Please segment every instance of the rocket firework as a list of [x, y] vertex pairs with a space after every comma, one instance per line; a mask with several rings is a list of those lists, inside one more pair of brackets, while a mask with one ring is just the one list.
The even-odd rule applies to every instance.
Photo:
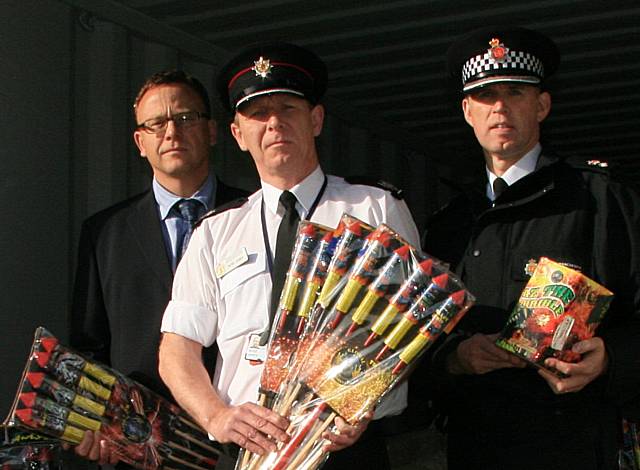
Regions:
[[442, 298], [442, 294], [446, 293], [445, 289], [450, 276], [446, 272], [432, 279], [428, 287], [424, 290], [411, 308], [406, 312], [398, 323], [390, 333], [385, 337], [384, 342], [385, 345], [376, 357], [376, 361], [380, 361], [389, 349], [395, 350], [402, 339], [413, 326], [423, 319], [426, 312], [438, 301]]
[[411, 253], [411, 249], [409, 245], [404, 245], [394, 251], [392, 255], [380, 271], [377, 277], [367, 288], [367, 292], [361, 302], [356, 309], [352, 316], [352, 324], [346, 334], [347, 337], [356, 330], [359, 326], [363, 324], [379, 299], [383, 298], [387, 293], [400, 284], [400, 279], [406, 278], [406, 266]]
[[364, 252], [359, 258], [350, 276], [335, 305], [335, 312], [334, 317], [329, 324], [329, 329], [335, 329], [343, 317], [350, 309], [361, 288], [369, 284], [377, 274], [379, 269], [387, 259], [391, 250], [395, 249], [400, 243], [387, 226], [382, 225], [369, 235], [369, 242]]
[[373, 343], [377, 337], [381, 336], [392, 322], [396, 315], [405, 311], [415, 300], [416, 295], [418, 295], [424, 284], [431, 277], [433, 270], [433, 260], [429, 258], [422, 261], [407, 280], [389, 302], [389, 304], [376, 320], [371, 327], [372, 332], [365, 342], [365, 347]]
[[300, 303], [297, 314], [298, 320], [297, 333], [299, 337], [302, 333], [306, 322], [309, 317], [312, 308], [323, 285], [327, 275], [327, 270], [335, 249], [335, 246], [339, 237], [335, 235], [335, 232], [328, 232], [320, 241], [315, 250], [311, 266], [306, 279], [304, 294]]
[[414, 360], [419, 354], [423, 350], [436, 339], [444, 331], [450, 331], [468, 308], [465, 304], [466, 291], [460, 290], [451, 295], [433, 314], [427, 323], [421, 327], [418, 333], [410, 343], [400, 352], [398, 364], [394, 367], [393, 372], [395, 374], [399, 373], [403, 368]]
[[307, 275], [314, 250], [319, 241], [329, 230], [313, 224], [302, 221], [300, 225], [291, 265], [287, 273], [279, 304], [280, 313], [276, 333], [283, 330], [289, 313], [294, 309], [299, 285], [303, 282]]

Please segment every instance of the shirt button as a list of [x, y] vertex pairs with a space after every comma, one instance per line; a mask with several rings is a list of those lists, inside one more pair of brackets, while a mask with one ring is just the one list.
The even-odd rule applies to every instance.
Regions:
[[472, 253], [473, 256], [475, 257], [479, 257], [481, 253], [482, 252], [478, 249], [475, 249]]

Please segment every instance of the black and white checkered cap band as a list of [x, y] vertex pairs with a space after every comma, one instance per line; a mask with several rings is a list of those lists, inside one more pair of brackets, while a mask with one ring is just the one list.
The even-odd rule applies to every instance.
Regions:
[[463, 66], [462, 71], [462, 81], [464, 86], [471, 79], [475, 77], [480, 78], [486, 78], [486, 73], [499, 74], [502, 72], [508, 72], [512, 74], [532, 74], [538, 78], [532, 83], [539, 83], [539, 79], [544, 78], [544, 67], [542, 62], [532, 54], [520, 51], [513, 51], [509, 50], [503, 61], [497, 62], [488, 51], [482, 55], [478, 55], [469, 59]]

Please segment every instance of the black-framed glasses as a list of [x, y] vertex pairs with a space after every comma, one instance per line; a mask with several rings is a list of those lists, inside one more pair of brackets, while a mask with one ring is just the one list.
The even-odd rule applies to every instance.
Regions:
[[193, 126], [201, 119], [210, 119], [208, 114], [196, 111], [188, 111], [186, 112], [178, 113], [170, 116], [166, 116], [149, 119], [140, 124], [137, 125], [137, 128], [150, 134], [157, 134], [165, 132], [168, 121], [173, 121], [175, 126], [181, 128], [188, 128]]

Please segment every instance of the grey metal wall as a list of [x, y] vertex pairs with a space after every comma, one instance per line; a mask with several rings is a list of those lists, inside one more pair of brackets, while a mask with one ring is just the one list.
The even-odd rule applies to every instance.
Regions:
[[[116, 19], [87, 16], [67, 3], [54, 0], [0, 0], [0, 112], [1, 134], [0, 156], [3, 170], [0, 174], [0, 360], [0, 415], [5, 416], [11, 402], [35, 327], [42, 324], [66, 341], [67, 314], [73, 276], [79, 227], [84, 217], [140, 191], [149, 184], [148, 164], [136, 153], [131, 136], [132, 130], [131, 101], [144, 78], [157, 70], [179, 66], [193, 73], [212, 89], [215, 61], [196, 60], [188, 49], [151, 41], [141, 31], [121, 26]], [[435, 201], [435, 187], [423, 177], [432, 171], [423, 155], [404, 149], [400, 143], [381, 141], [366, 131], [347, 126], [333, 117], [329, 114], [319, 145], [323, 166], [328, 171], [340, 175], [365, 174], [386, 179], [406, 189], [410, 206], [420, 223]], [[216, 170], [226, 182], [250, 189], [256, 187], [257, 179], [250, 158], [237, 150], [229, 135], [226, 122], [221, 118], [219, 141], [212, 156]]]

